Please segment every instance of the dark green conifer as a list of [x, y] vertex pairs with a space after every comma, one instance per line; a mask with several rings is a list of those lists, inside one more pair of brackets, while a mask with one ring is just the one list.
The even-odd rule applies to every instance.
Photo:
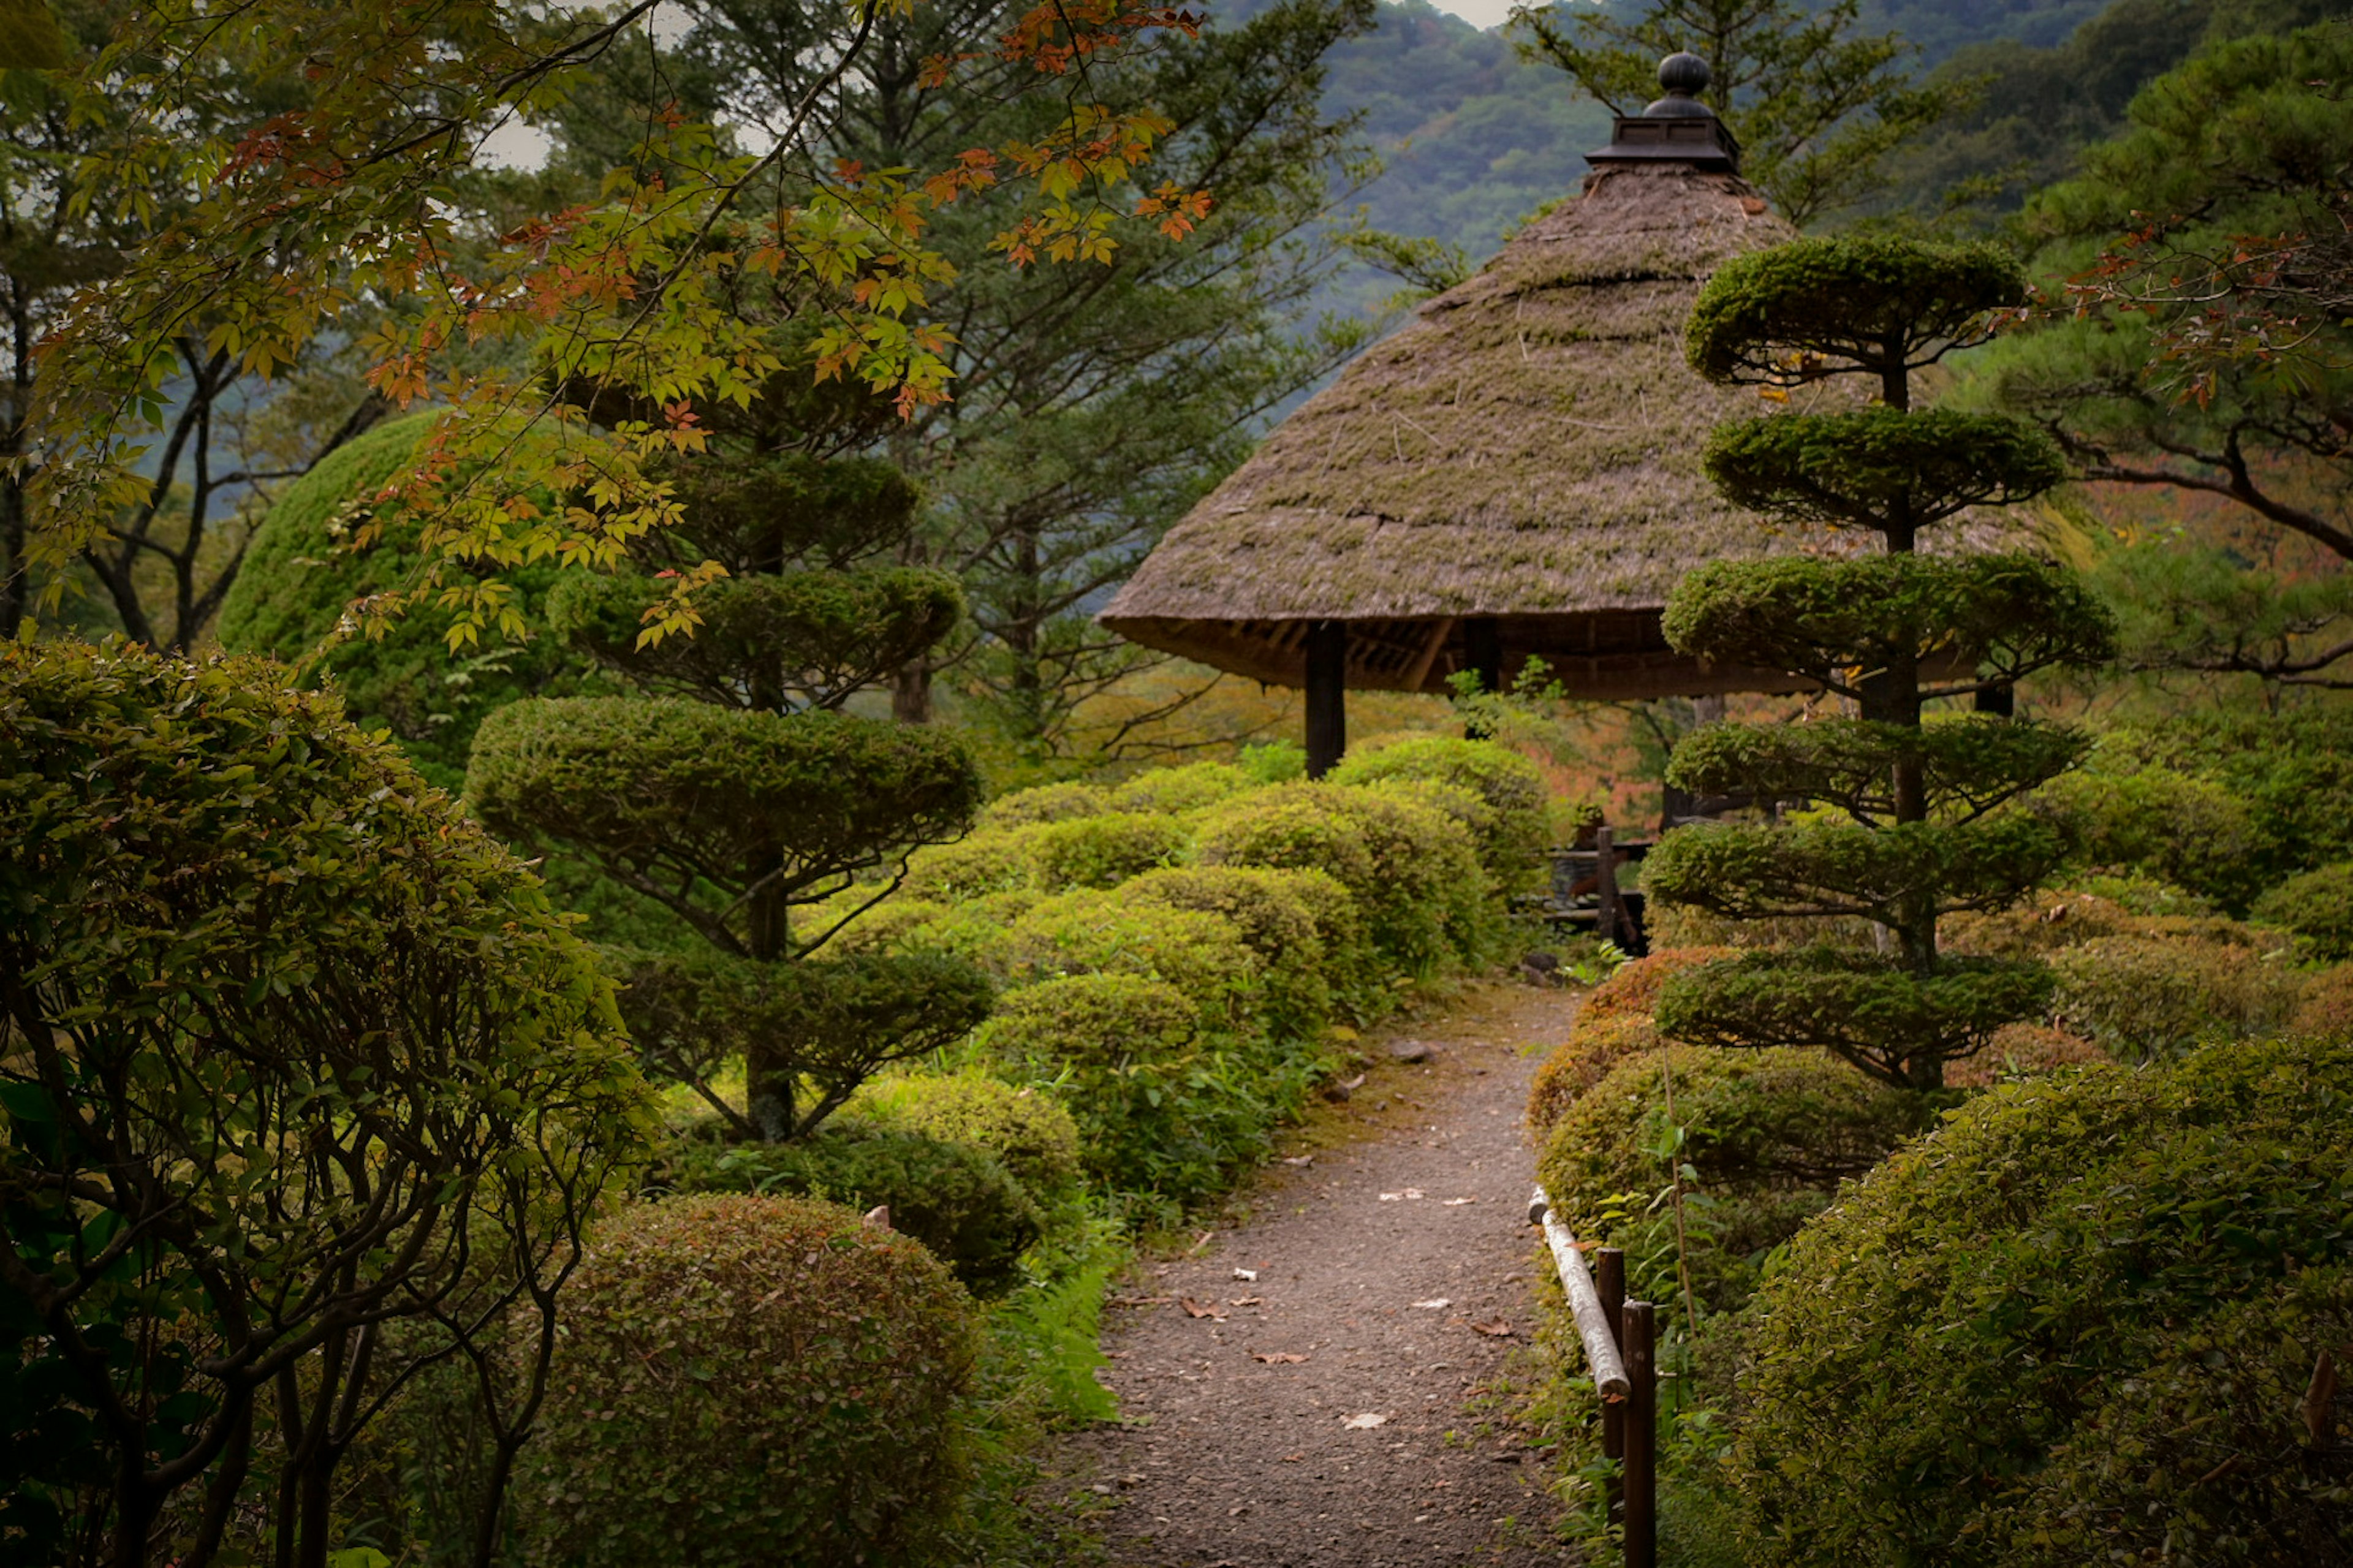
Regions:
[[[747, 1135], [777, 1141], [807, 1135], [883, 1062], [934, 1049], [979, 1022], [992, 1000], [985, 978], [960, 961], [876, 955], [809, 963], [840, 921], [798, 923], [794, 911], [860, 884], [882, 897], [910, 850], [960, 837], [982, 801], [981, 779], [965, 745], [949, 731], [845, 712], [849, 700], [949, 635], [964, 609], [953, 578], [897, 564], [918, 513], [917, 489], [890, 464], [796, 450], [792, 426], [765, 405], [724, 422], [711, 451], [676, 465], [685, 522], [640, 540], [629, 567], [613, 574], [565, 574], [546, 603], [551, 629], [648, 695], [518, 701], [490, 716], [475, 739], [466, 793], [476, 815], [507, 837], [558, 845], [674, 914], [712, 950], [700, 955], [622, 953], [624, 1011], [649, 1064], [695, 1085]], [[641, 634], [676, 574], [710, 560], [729, 574], [697, 595], [699, 627], [648, 644]], [[739, 1055], [747, 1071], [747, 1110], [739, 1116], [708, 1088], [721, 1063]]]
[[1851, 918], [1878, 928], [1876, 952], [1816, 947], [1751, 953], [1695, 970], [1669, 985], [1659, 1012], [1666, 1033], [1700, 1043], [1827, 1047], [1878, 1079], [1918, 1089], [1941, 1087], [1946, 1061], [1977, 1051], [1997, 1027], [2039, 1011], [2052, 984], [2040, 963], [1956, 959], [1938, 951], [1938, 917], [2011, 904], [2048, 875], [2068, 850], [2065, 824], [2015, 803], [2078, 759], [2086, 742], [2067, 727], [1984, 712], [1924, 718], [1930, 702], [2003, 694], [2036, 670], [2104, 662], [2113, 641], [2106, 615], [2069, 573], [2031, 553], [1918, 553], [1924, 534], [1968, 514], [2031, 498], [2065, 477], [2061, 453], [2034, 428], [2006, 417], [1912, 408], [1915, 373], [1981, 337], [1988, 314], [2023, 298], [2019, 269], [2000, 249], [1875, 238], [1802, 241], [1727, 263], [1702, 293], [1688, 327], [1689, 360], [1711, 380], [1786, 385], [1850, 373], [1875, 379], [1877, 405], [1847, 412], [1786, 414], [1720, 427], [1704, 460], [1720, 490], [1778, 526], [1811, 524], [1878, 538], [1881, 549], [1704, 566], [1680, 585], [1665, 615], [1669, 641], [1703, 658], [1800, 673], [1852, 704], [1854, 716], [1704, 729], [1676, 749], [1668, 780], [1697, 795], [1739, 794], [1820, 808], [1786, 825], [1699, 825], [1669, 835], [1648, 865], [1651, 896], [1736, 918]]

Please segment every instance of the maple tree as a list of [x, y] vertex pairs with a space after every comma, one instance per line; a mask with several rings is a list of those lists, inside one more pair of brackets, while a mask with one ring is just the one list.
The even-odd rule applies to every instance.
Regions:
[[[640, 158], [606, 174], [595, 198], [493, 233], [460, 188], [491, 132], [554, 112], [575, 77], [648, 28], [654, 1], [582, 13], [490, 0], [433, 5], [385, 0], [333, 7], [261, 0], [225, 14], [191, 0], [126, 11], [103, 50], [58, 79], [75, 112], [111, 114], [119, 132], [78, 162], [81, 211], [153, 221], [148, 239], [109, 279], [77, 290], [44, 342], [20, 450], [26, 563], [54, 568], [90, 545], [151, 488], [140, 468], [147, 437], [167, 421], [182, 341], [262, 378], [293, 366], [325, 336], [346, 334], [369, 363], [368, 385], [402, 407], [427, 397], [446, 409], [389, 511], [418, 519], [422, 564], [413, 584], [366, 606], [379, 617], [426, 594], [450, 609], [453, 645], [492, 625], [520, 630], [501, 570], [539, 559], [615, 566], [634, 539], [679, 521], [679, 502], [651, 472], [662, 457], [703, 449], [703, 405], [747, 405], [769, 378], [789, 373], [855, 383], [912, 412], [949, 398], [951, 334], [924, 313], [955, 269], [926, 239], [934, 216], [972, 193], [1018, 187], [1025, 198], [989, 239], [1006, 265], [1104, 262], [1133, 224], [1180, 237], [1210, 210], [1208, 192], [1145, 181], [1167, 121], [1149, 105], [1106, 110], [1087, 95], [1090, 69], [1160, 35], [1197, 32], [1193, 15], [1107, 0], [1041, 5], [923, 62], [924, 79], [941, 88], [1002, 71], [1060, 83], [1059, 114], [1021, 135], [956, 150], [923, 167], [867, 168], [813, 158], [807, 132], [822, 92], [855, 72], [891, 5], [865, 4], [764, 153], [738, 153], [710, 127], [665, 110], [638, 127]], [[788, 286], [827, 322], [790, 366], [763, 339], [730, 330], [729, 292], [748, 279]], [[710, 562], [680, 574], [646, 622], [649, 639], [692, 626], [691, 594], [724, 573]], [[236, 79], [300, 80], [301, 101], [264, 117], [236, 112], [221, 84]], [[622, 396], [629, 416], [599, 421], [578, 398], [583, 387]]]
[[[950, 334], [955, 397], [918, 407], [873, 447], [924, 486], [926, 512], [906, 558], [948, 571], [963, 584], [971, 615], [955, 637], [897, 672], [897, 708], [902, 718], [930, 718], [935, 691], [958, 720], [990, 730], [1026, 761], [1126, 752], [1200, 684], [1126, 703], [1116, 723], [1096, 724], [1101, 694], [1158, 658], [1095, 626], [1087, 610], [1242, 455], [1260, 419], [1360, 345], [1364, 330], [1310, 321], [1333, 254], [1317, 229], [1353, 157], [1354, 123], [1322, 102], [1326, 51], [1371, 25], [1370, 0], [1286, 0], [1256, 14], [1088, 68], [1087, 90], [1108, 109], [1153, 108], [1168, 126], [1154, 148], [1154, 181], [1217, 190], [1216, 205], [1184, 237], [1135, 233], [1105, 263], [1007, 268], [991, 249], [1029, 199], [1011, 184], [967, 192], [934, 216], [926, 237], [960, 275], [930, 309]], [[935, 0], [879, 20], [860, 72], [826, 89], [818, 75], [854, 23], [852, 14], [766, 0], [686, 0], [659, 46], [634, 50], [575, 95], [556, 127], [556, 161], [599, 168], [634, 157], [625, 129], [670, 94], [744, 127], [778, 125], [814, 89], [822, 102], [807, 133], [813, 155], [854, 161], [861, 169], [936, 166], [967, 147], [1018, 138], [1060, 112], [1056, 80], [991, 61], [987, 92], [929, 87], [923, 63], [958, 37], [995, 34], [1018, 9], [1018, 0]]]

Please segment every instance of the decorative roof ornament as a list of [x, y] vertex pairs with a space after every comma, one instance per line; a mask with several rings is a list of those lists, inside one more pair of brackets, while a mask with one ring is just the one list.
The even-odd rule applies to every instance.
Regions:
[[1702, 57], [1680, 51], [1662, 60], [1658, 77], [1665, 96], [1649, 104], [1641, 116], [1617, 116], [1610, 145], [1586, 155], [1595, 168], [1630, 163], [1676, 162], [1708, 170], [1737, 174], [1739, 147], [1731, 132], [1697, 96], [1711, 81], [1711, 69]]

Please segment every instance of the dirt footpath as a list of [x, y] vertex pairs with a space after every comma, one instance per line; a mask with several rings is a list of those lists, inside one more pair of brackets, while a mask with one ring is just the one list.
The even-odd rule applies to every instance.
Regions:
[[[1564, 1037], [1574, 994], [1497, 984], [1477, 990], [1444, 1017], [1388, 1032], [1370, 1046], [1380, 1060], [1305, 1163], [1278, 1165], [1250, 1199], [1249, 1222], [1157, 1267], [1112, 1299], [1104, 1342], [1125, 1423], [1073, 1437], [1064, 1482], [1097, 1504], [1092, 1520], [1123, 1568], [1358, 1568], [1463, 1562], [1525, 1567], [1574, 1562], [1554, 1541], [1539, 1458], [1474, 1402], [1533, 1329], [1534, 1233], [1525, 1221], [1534, 1164], [1520, 1121], [1534, 1052]], [[1426, 1061], [1393, 1062], [1393, 1046], [1424, 1044]]]

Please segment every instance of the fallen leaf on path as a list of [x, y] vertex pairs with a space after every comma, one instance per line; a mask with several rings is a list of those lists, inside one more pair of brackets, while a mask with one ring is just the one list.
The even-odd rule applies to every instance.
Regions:
[[1241, 1298], [1229, 1299], [1229, 1305], [1235, 1307], [1256, 1306], [1263, 1305], [1263, 1299], [1256, 1296], [1249, 1296]]
[[1237, 1280], [1253, 1283], [1259, 1276], [1257, 1270], [1236, 1267], [1232, 1271], [1232, 1278]]
[[1314, 1155], [1303, 1155], [1302, 1156], [1283, 1158], [1281, 1163], [1286, 1165], [1297, 1167], [1303, 1167], [1313, 1164]]
[[1388, 1202], [1406, 1200], [1417, 1200], [1424, 1197], [1424, 1194], [1420, 1189], [1408, 1188], [1398, 1192], [1387, 1192], [1379, 1194], [1379, 1201]]
[[1303, 1453], [1292, 1453], [1281, 1457], [1282, 1462], [1300, 1462], [1303, 1460], [1304, 1457]]
[[1451, 1299], [1438, 1298], [1416, 1301], [1411, 1304], [1416, 1308], [1429, 1310], [1442, 1310], [1451, 1305]]
[[1453, 1199], [1445, 1200], [1445, 1206], [1460, 1206], [1474, 1204], [1480, 1201], [1475, 1197], [1461, 1197]]
[[1494, 1337], [1508, 1337], [1514, 1331], [1509, 1323], [1500, 1317], [1487, 1321], [1472, 1321], [1469, 1326], [1479, 1333]]
[[1179, 1297], [1177, 1303], [1189, 1318], [1199, 1319], [1208, 1318], [1222, 1321], [1227, 1315], [1226, 1310], [1213, 1302], [1205, 1304], [1188, 1297]]
[[1122, 1308], [1134, 1308], [1169, 1303], [1175, 1298], [1165, 1296], [1132, 1297], [1113, 1296], [1106, 1299], [1106, 1305]]
[[1197, 1235], [1194, 1245], [1189, 1250], [1190, 1254], [1198, 1254], [1205, 1248], [1216, 1234], [1213, 1230], [1204, 1230]]
[[1388, 1415], [1378, 1413], [1363, 1413], [1345, 1417], [1343, 1422], [1344, 1429], [1356, 1430], [1377, 1428], [1386, 1424], [1389, 1418]]
[[1303, 1353], [1284, 1352], [1252, 1352], [1252, 1359], [1262, 1363], [1274, 1364], [1298, 1364], [1306, 1363], [1310, 1357]]

